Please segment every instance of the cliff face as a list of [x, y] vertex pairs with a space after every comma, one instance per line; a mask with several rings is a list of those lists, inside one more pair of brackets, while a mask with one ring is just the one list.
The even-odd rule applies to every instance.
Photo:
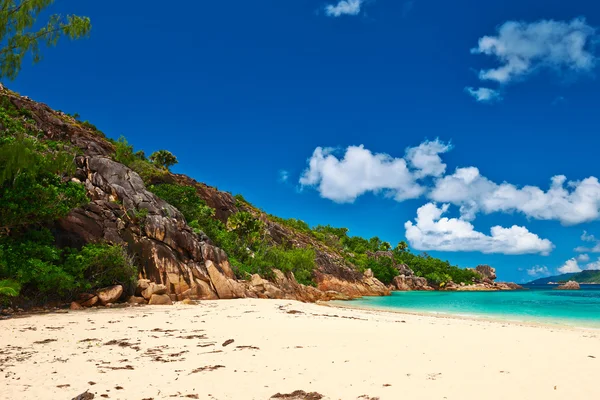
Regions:
[[4, 94], [19, 109], [28, 110], [45, 139], [68, 143], [81, 154], [76, 159], [77, 168], [72, 180], [83, 183], [91, 200], [85, 207], [75, 209], [65, 218], [57, 222], [54, 230], [58, 245], [80, 246], [86, 243], [102, 241], [124, 245], [140, 267], [138, 276], [165, 285], [172, 300], [254, 297], [299, 299], [305, 301], [325, 299], [389, 294], [389, 290], [369, 273], [363, 274], [344, 261], [343, 257], [312, 238], [272, 221], [263, 213], [248, 205], [239, 205], [232, 196], [182, 175], [167, 174], [162, 180], [193, 186], [201, 198], [215, 210], [215, 217], [226, 223], [229, 216], [243, 208], [265, 221], [270, 238], [275, 244], [288, 243], [300, 247], [311, 247], [315, 248], [317, 269], [315, 273], [318, 289], [297, 284], [292, 274], [285, 275], [277, 271], [273, 283], [254, 275], [251, 281], [237, 281], [227, 256], [223, 250], [212, 245], [209, 238], [197, 235], [187, 224], [182, 214], [175, 208], [148, 191], [139, 175], [124, 165], [113, 160], [114, 146], [98, 132], [59, 112], [54, 111], [47, 106], [4, 90]]

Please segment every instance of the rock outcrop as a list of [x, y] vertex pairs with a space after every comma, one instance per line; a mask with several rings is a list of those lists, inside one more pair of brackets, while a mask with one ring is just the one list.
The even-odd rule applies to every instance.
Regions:
[[479, 274], [482, 278], [482, 280], [483, 280], [490, 282], [494, 282], [497, 277], [495, 268], [492, 267], [488, 265], [479, 265], [474, 269], [470, 269], [472, 270]]
[[555, 288], [557, 290], [580, 290], [580, 286], [578, 282], [574, 281], [568, 281], [568, 282]]
[[393, 290], [402, 291], [431, 291], [435, 289], [428, 285], [427, 279], [422, 277], [418, 277], [413, 275], [405, 276], [407, 275], [400, 275], [395, 277], [392, 283]]

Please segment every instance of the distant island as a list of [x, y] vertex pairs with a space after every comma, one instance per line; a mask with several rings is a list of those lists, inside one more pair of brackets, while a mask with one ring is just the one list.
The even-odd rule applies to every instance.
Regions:
[[555, 284], [562, 283], [566, 282], [570, 280], [582, 284], [600, 284], [600, 270], [587, 270], [577, 273], [569, 273], [537, 279], [526, 284], [531, 285], [538, 285]]

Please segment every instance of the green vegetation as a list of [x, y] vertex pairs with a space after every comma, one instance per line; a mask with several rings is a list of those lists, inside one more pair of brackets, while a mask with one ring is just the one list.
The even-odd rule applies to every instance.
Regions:
[[7, 298], [21, 295], [34, 300], [60, 299], [69, 298], [76, 293], [118, 283], [128, 285], [138, 271], [122, 247], [105, 244], [89, 244], [80, 249], [56, 247], [54, 236], [49, 229], [54, 221], [65, 216], [74, 208], [84, 205], [89, 202], [84, 185], [69, 180], [75, 168], [74, 155], [68, 144], [49, 140], [41, 140], [41, 135], [34, 127], [30, 112], [16, 109], [6, 96], [0, 96], [0, 125], [4, 128], [0, 133], [0, 299], [3, 303]]
[[50, 298], [59, 299], [72, 297], [73, 294], [114, 284], [123, 284], [127, 286], [135, 276], [137, 270], [122, 247], [105, 244], [89, 244], [78, 250], [69, 248], [61, 249], [55, 246], [53, 234], [47, 229], [30, 229], [19, 235], [13, 235], [0, 238], [0, 280], [9, 279], [22, 289], [22, 294], [32, 298]]
[[0, 50], [0, 78], [14, 79], [20, 71], [23, 60], [26, 55], [30, 54], [34, 63], [40, 62], [41, 58], [40, 48], [42, 44], [48, 47], [55, 46], [61, 36], [66, 36], [71, 39], [77, 39], [89, 36], [91, 29], [90, 18], [73, 15], [62, 16], [57, 14], [50, 15], [46, 24], [41, 27], [37, 17], [42, 13], [46, 14], [48, 8], [55, 0], [0, 0], [0, 42], [2, 46]]
[[27, 226], [42, 224], [63, 217], [73, 208], [87, 203], [86, 191], [83, 185], [63, 180], [62, 177], [73, 169], [73, 156], [63, 151], [55, 152], [30, 139], [19, 137], [14, 140], [6, 141], [0, 145], [0, 236], [9, 234], [12, 230]]
[[431, 285], [438, 286], [444, 286], [447, 282], [452, 281], [456, 283], [463, 283], [468, 284], [472, 283], [474, 279], [480, 278], [480, 276], [471, 270], [463, 269], [456, 266], [452, 266], [448, 261], [443, 261], [424, 253], [418, 255], [411, 253], [404, 245], [404, 251], [399, 246], [394, 249], [394, 258], [396, 262], [408, 265], [415, 273], [415, 275], [426, 278]]
[[19, 284], [15, 281], [8, 279], [3, 279], [5, 280], [0, 280], [0, 298], [1, 300], [2, 296], [11, 297], [17, 297], [21, 289]]
[[[430, 284], [439, 287], [444, 285], [451, 280], [456, 283], [470, 283], [479, 276], [472, 271], [453, 266], [448, 262], [432, 257], [425, 253], [421, 254], [412, 254], [405, 242], [400, 242], [393, 250], [391, 245], [377, 237], [367, 239], [355, 236], [348, 236], [348, 228], [337, 228], [329, 226], [318, 226], [312, 229], [304, 221], [293, 219], [283, 219], [275, 217], [270, 217], [276, 221], [297, 231], [309, 234], [330, 248], [338, 250], [348, 262], [352, 263], [362, 271], [371, 269], [375, 277], [385, 284], [389, 284], [399, 272], [393, 265], [406, 264], [414, 271], [417, 276], [425, 277]], [[381, 255], [376, 257], [375, 252], [387, 252], [391, 250], [392, 257]]]
[[166, 170], [168, 170], [173, 166], [177, 164], [178, 162], [177, 158], [170, 152], [166, 150], [160, 150], [155, 152], [150, 155], [149, 160], [154, 164]]
[[584, 271], [577, 273], [568, 279], [569, 280], [573, 280], [579, 283], [600, 283], [600, 270], [584, 270]]
[[146, 157], [144, 151], [134, 151], [133, 146], [129, 144], [125, 138], [122, 136], [116, 141], [109, 139], [115, 147], [114, 160], [127, 166], [138, 173], [146, 185], [161, 181], [168, 175], [168, 171], [150, 162]]

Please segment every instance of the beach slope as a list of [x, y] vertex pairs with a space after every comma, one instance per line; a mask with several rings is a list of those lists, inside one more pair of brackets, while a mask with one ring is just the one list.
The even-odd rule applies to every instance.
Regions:
[[0, 321], [0, 398], [9, 400], [29, 398], [70, 399], [86, 391], [94, 394], [96, 399], [155, 399], [174, 398], [225, 399], [266, 399], [300, 390], [325, 399], [565, 399], [590, 399], [600, 397], [600, 332], [588, 329], [565, 329], [542, 326], [528, 326], [513, 323], [413, 315], [365, 310], [342, 309], [292, 301], [243, 299], [237, 300], [204, 301], [197, 305], [184, 305], [75, 311], [61, 314], [36, 315]]

